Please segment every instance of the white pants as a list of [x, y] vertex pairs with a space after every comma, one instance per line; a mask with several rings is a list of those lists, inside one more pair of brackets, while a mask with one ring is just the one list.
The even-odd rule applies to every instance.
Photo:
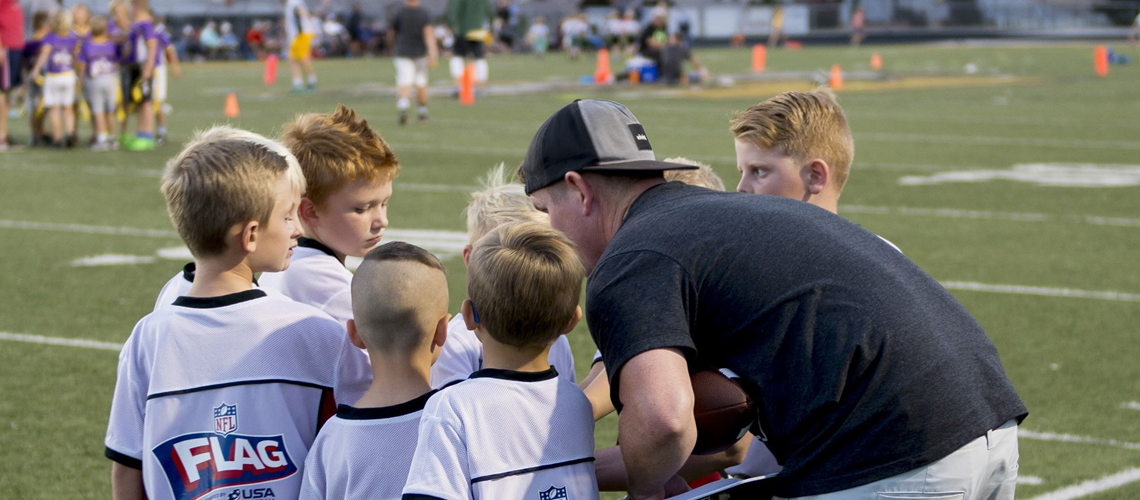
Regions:
[[152, 99], [157, 103], [164, 103], [167, 98], [167, 66], [165, 65], [155, 67], [154, 70], [152, 84]]
[[807, 497], [797, 497], [797, 500], [849, 500], [860, 499], [883, 500], [1014, 500], [1019, 458], [1016, 421], [1012, 420], [974, 440], [945, 457], [929, 465], [892, 477], [847, 490]]
[[426, 87], [428, 83], [428, 62], [426, 58], [420, 58], [414, 59], [408, 58], [398, 57], [393, 60], [397, 74], [397, 87], [408, 87], [413, 85], [420, 88]]
[[120, 91], [119, 79], [117, 74], [106, 74], [92, 78], [88, 78], [85, 84], [89, 106], [92, 113], [113, 113], [118, 103], [118, 95]]
[[47, 107], [62, 106], [70, 106], [76, 103], [76, 76], [74, 72], [64, 72], [66, 73], [48, 74], [45, 78], [43, 88], [43, 93], [44, 105]]

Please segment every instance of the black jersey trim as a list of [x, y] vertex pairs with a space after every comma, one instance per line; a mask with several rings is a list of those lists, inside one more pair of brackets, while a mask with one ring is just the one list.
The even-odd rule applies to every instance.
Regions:
[[490, 475], [478, 477], [471, 480], [471, 485], [478, 482], [494, 480], [512, 476], [519, 475], [560, 467], [578, 464], [588, 462], [592, 462], [596, 459], [593, 456], [552, 464], [511, 471]]
[[330, 256], [336, 257], [335, 252], [328, 246], [317, 240], [305, 237], [299, 237], [297, 246], [318, 250]]
[[344, 404], [338, 405], [336, 417], [347, 420], [370, 420], [390, 418], [406, 415], [420, 411], [424, 408], [428, 399], [437, 392], [433, 390], [407, 402], [389, 406], [381, 407], [356, 407]]
[[120, 464], [133, 469], [142, 470], [142, 461], [129, 456], [114, 450], [108, 447], [105, 447], [104, 456]]
[[185, 281], [192, 283], [194, 282], [196, 271], [196, 262], [189, 262], [183, 267], [182, 272], [182, 276]]
[[520, 371], [486, 368], [482, 369], [470, 374], [469, 379], [482, 378], [492, 378], [523, 382], [538, 382], [557, 378], [558, 374], [557, 370], [552, 365], [549, 369], [537, 372], [524, 372]]
[[410, 494], [403, 494], [400, 500], [446, 500], [444, 498], [423, 494], [412, 493]]
[[262, 379], [260, 380], [249, 380], [224, 383], [185, 389], [152, 394], [147, 396], [147, 400], [192, 393], [244, 385], [281, 384], [295, 385], [329, 391], [334, 389], [330, 387], [313, 383], [301, 381], [282, 379]]
[[265, 291], [258, 289], [252, 289], [244, 291], [220, 296], [210, 297], [201, 297], [179, 296], [173, 303], [173, 305], [197, 309], [207, 309], [225, 307], [268, 296]]

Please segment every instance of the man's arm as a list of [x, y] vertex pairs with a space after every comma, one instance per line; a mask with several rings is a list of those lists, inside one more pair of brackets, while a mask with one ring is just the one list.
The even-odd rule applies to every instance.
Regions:
[[434, 27], [430, 24], [426, 24], [423, 29], [423, 39], [428, 51], [429, 67], [435, 67], [438, 63], [438, 53], [437, 42], [434, 33]]
[[112, 462], [112, 469], [111, 479], [112, 491], [112, 498], [115, 500], [145, 500], [146, 498], [141, 469], [132, 468], [117, 462]]
[[696, 442], [696, 427], [694, 417], [694, 399], [685, 356], [677, 348], [663, 348], [646, 351], [633, 357], [620, 368], [619, 395], [624, 410], [619, 420], [619, 439], [623, 461], [627, 471], [629, 499], [665, 499], [665, 486], [684, 464]]

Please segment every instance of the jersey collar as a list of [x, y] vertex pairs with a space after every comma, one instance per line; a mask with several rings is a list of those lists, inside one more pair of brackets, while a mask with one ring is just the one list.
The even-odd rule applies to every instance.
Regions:
[[383, 407], [363, 407], [359, 408], [344, 404], [339, 405], [337, 409], [337, 417], [346, 420], [369, 420], [389, 418], [401, 416], [417, 412], [423, 410], [429, 398], [438, 391], [433, 390], [409, 401], [395, 405]]
[[258, 289], [249, 290], [221, 296], [211, 297], [199, 297], [179, 296], [173, 303], [173, 305], [197, 309], [207, 309], [224, 307], [268, 296], [265, 291]]
[[486, 368], [473, 372], [468, 379], [483, 378], [492, 378], [523, 382], [536, 382], [548, 380], [556, 378], [559, 375], [557, 371], [552, 365], [549, 369], [537, 372], [524, 372], [520, 371]]
[[330, 248], [319, 241], [305, 237], [300, 237], [298, 240], [297, 246], [318, 250], [330, 256], [336, 257], [335, 252]]

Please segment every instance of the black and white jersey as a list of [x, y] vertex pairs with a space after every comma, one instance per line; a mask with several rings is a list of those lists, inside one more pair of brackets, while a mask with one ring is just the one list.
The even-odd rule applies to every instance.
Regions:
[[[438, 389], [457, 381], [463, 380], [483, 367], [483, 347], [474, 331], [468, 330], [460, 312], [449, 323], [447, 340], [441, 350], [439, 357], [432, 367], [430, 374], [431, 387]], [[576, 383], [574, 359], [571, 347], [566, 336], [562, 334], [551, 346], [548, 356], [548, 363], [558, 370], [560, 378]]]
[[296, 301], [316, 307], [344, 324], [353, 317], [351, 303], [351, 283], [353, 275], [327, 246], [315, 240], [301, 237], [291, 259], [289, 267], [284, 271], [276, 273], [262, 273], [259, 283], [261, 287], [276, 291]]
[[383, 500], [399, 500], [406, 481], [417, 442], [419, 423], [423, 408], [434, 391], [399, 405], [375, 408], [361, 408], [340, 404], [336, 416], [328, 421], [322, 429], [307, 458], [300, 500], [347, 500], [360, 499]]
[[447, 500], [518, 499], [534, 500], [575, 499], [597, 499], [599, 495], [594, 466], [594, 423], [590, 402], [576, 385], [559, 377], [555, 368], [540, 372], [523, 372], [489, 369], [477, 371], [468, 379], [442, 389], [429, 399], [420, 422], [418, 443], [402, 498], [406, 500], [441, 499]]
[[154, 308], [156, 310], [163, 306], [172, 304], [178, 297], [187, 295], [193, 283], [196, 270], [196, 265], [193, 261], [186, 264], [180, 272], [169, 280], [162, 288], [156, 300]]
[[357, 401], [371, 383], [371, 372], [365, 353], [349, 343], [342, 324], [313, 308], [255, 289], [218, 297], [202, 298], [181, 296], [140, 320], [120, 353], [117, 379], [105, 442], [107, 457], [127, 466], [141, 468], [147, 497], [151, 500], [249, 498], [289, 499], [298, 497], [306, 455], [324, 421], [335, 412], [335, 400]]

